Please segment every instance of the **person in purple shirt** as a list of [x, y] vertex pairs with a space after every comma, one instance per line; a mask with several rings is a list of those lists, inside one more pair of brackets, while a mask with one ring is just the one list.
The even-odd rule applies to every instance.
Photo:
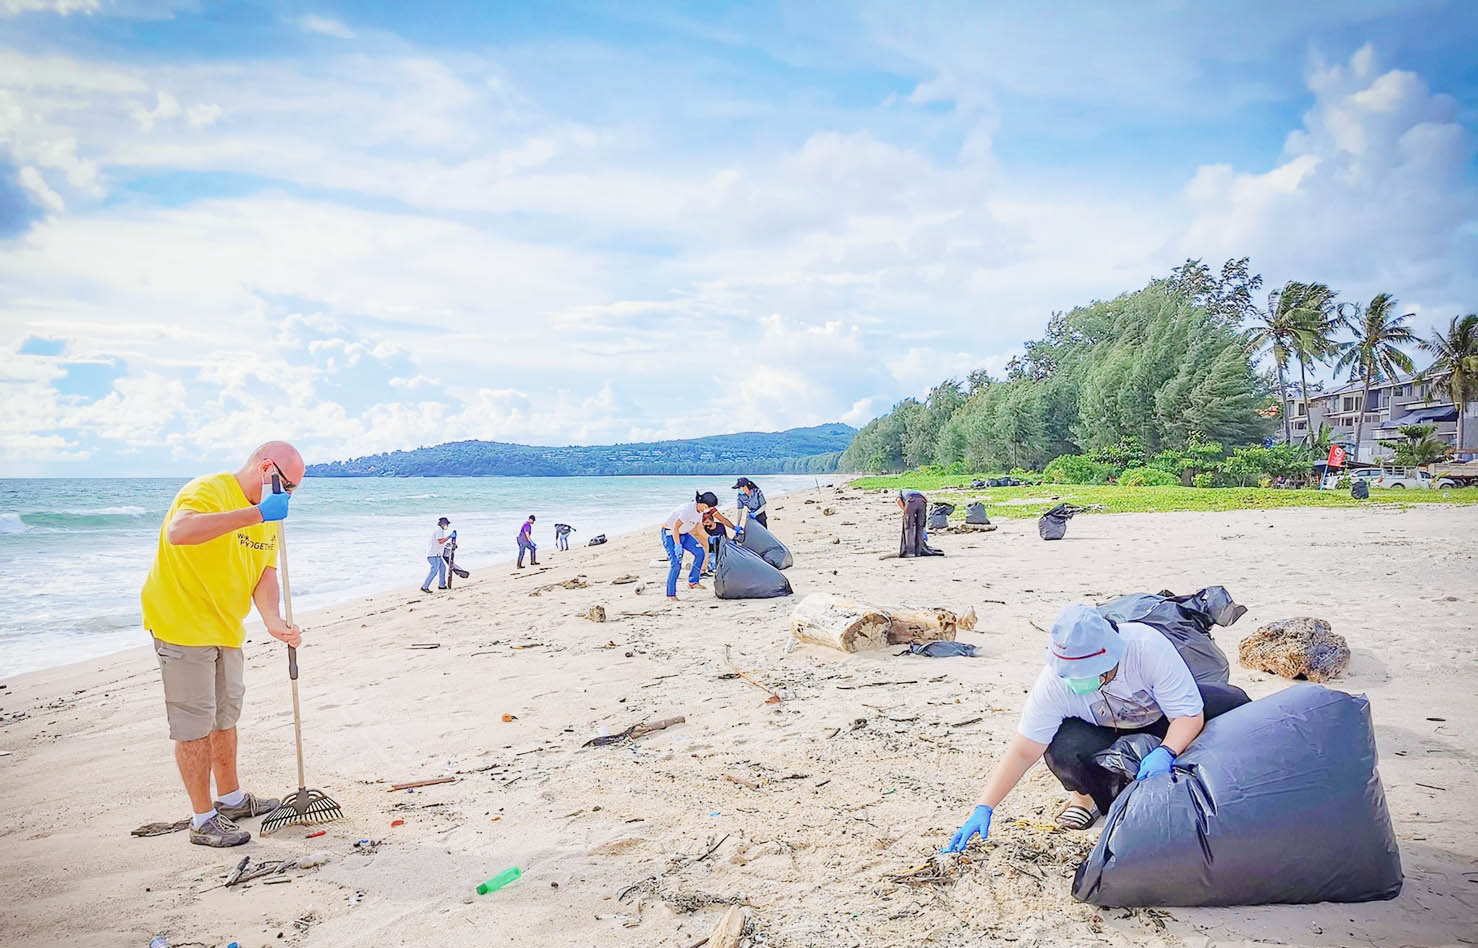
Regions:
[[523, 524], [517, 537], [518, 549], [519, 549], [517, 563], [518, 568], [522, 568], [524, 564], [523, 560], [525, 552], [529, 552], [531, 565], [537, 565], [537, 547], [532, 538], [531, 534], [536, 517], [530, 514]]

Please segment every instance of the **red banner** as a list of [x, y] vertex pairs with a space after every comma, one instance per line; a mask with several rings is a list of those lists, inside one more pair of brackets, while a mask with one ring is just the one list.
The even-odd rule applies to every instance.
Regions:
[[1345, 466], [1347, 457], [1345, 450], [1337, 444], [1333, 444], [1330, 448], [1327, 464], [1328, 468], [1342, 468]]

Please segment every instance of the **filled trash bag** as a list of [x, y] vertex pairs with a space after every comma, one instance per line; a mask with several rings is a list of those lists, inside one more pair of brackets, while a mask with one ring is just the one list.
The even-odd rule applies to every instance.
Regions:
[[730, 542], [719, 545], [713, 580], [716, 597], [722, 599], [772, 598], [792, 594], [792, 589], [786, 577], [755, 552], [740, 544]]
[[[1110, 809], [1097, 845], [1076, 872], [1073, 898], [1100, 906], [1210, 906], [1386, 900], [1398, 896], [1404, 883], [1399, 853], [1378, 773], [1376, 749], [1367, 698], [1302, 683], [1218, 716], [1175, 762], [1172, 773], [1131, 782]], [[1119, 750], [1124, 764], [1139, 752], [1131, 747]]]
[[1357, 479], [1351, 486], [1350, 491], [1352, 498], [1360, 500], [1365, 500], [1369, 498], [1369, 483], [1364, 479]]
[[1098, 606], [1097, 612], [1115, 622], [1140, 622], [1155, 628], [1174, 644], [1197, 682], [1229, 683], [1229, 660], [1211, 636], [1212, 625], [1229, 626], [1245, 615], [1246, 607], [1236, 604], [1224, 587], [1215, 586], [1203, 589], [1191, 595], [1178, 597], [1145, 593], [1127, 595]]
[[943, 502], [936, 502], [930, 506], [926, 524], [927, 530], [947, 530], [949, 523], [949, 517], [956, 509], [955, 505]]
[[1043, 514], [1039, 520], [1039, 534], [1043, 540], [1061, 540], [1066, 532], [1067, 521], [1081, 509], [1070, 504], [1062, 503], [1052, 508]]
[[778, 570], [784, 570], [793, 565], [793, 556], [786, 546], [780, 541], [764, 526], [751, 518], [745, 525], [744, 531], [743, 546], [756, 553], [767, 563]]
[[913, 654], [928, 657], [977, 657], [977, 646], [955, 641], [936, 640], [925, 643], [914, 642], [909, 645], [907, 651], [897, 653], [898, 655]]
[[596, 546], [604, 544], [608, 541], [604, 533], [591, 538], [588, 542], [587, 546]]
[[989, 521], [984, 503], [979, 501], [968, 504], [965, 522], [972, 525], [989, 525]]

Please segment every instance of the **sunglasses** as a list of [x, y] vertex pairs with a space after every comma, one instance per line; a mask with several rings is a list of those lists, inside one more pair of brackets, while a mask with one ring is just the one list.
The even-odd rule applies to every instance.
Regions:
[[276, 478], [283, 490], [290, 493], [298, 486], [298, 484], [288, 480], [274, 461], [272, 464], [273, 468], [276, 472]]

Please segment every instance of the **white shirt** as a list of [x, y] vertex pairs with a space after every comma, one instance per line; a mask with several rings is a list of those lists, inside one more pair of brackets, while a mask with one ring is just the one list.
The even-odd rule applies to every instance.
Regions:
[[1042, 670], [1027, 697], [1018, 728], [1019, 734], [1037, 743], [1049, 744], [1064, 719], [1075, 717], [1094, 724], [1121, 729], [1143, 728], [1163, 716], [1170, 718], [1190, 717], [1203, 712], [1203, 703], [1194, 678], [1172, 643], [1156, 629], [1141, 623], [1119, 623], [1119, 634], [1127, 645], [1113, 681], [1090, 695], [1077, 695], [1049, 667]]
[[664, 529], [671, 531], [675, 530], [678, 521], [682, 521], [684, 533], [690, 532], [702, 521], [702, 515], [698, 510], [695, 502], [691, 502], [676, 510], [667, 518], [663, 525]]
[[446, 529], [438, 526], [428, 542], [427, 556], [432, 557], [438, 557], [442, 555], [443, 549], [443, 545], [442, 541], [448, 536]]

